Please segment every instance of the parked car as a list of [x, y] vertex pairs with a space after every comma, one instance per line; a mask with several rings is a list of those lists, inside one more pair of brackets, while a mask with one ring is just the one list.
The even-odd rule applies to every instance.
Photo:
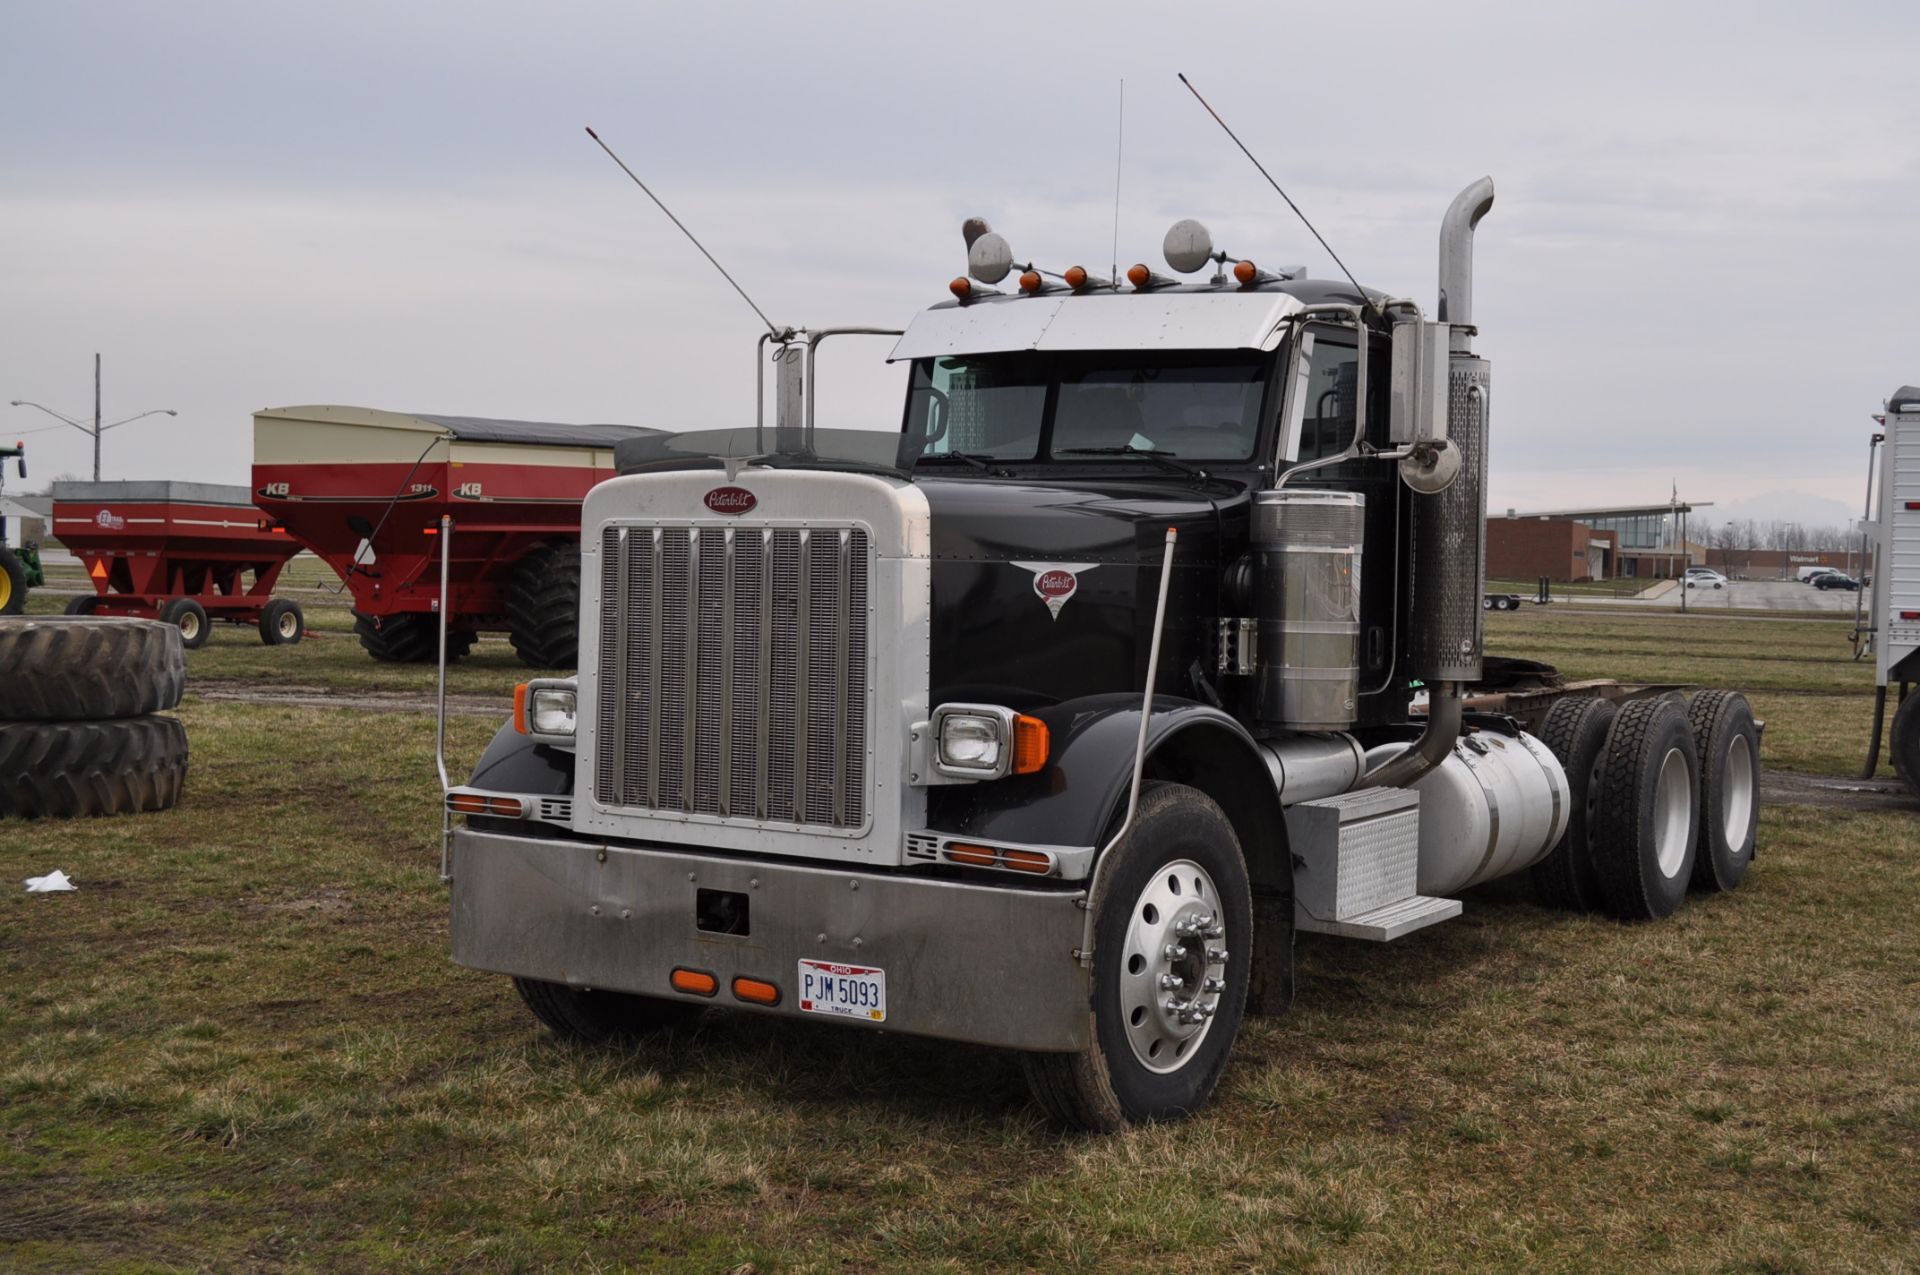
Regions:
[[1729, 582], [1728, 577], [1719, 572], [1709, 568], [1693, 567], [1686, 570], [1685, 577], [1685, 586], [1691, 588], [1697, 587], [1702, 588], [1710, 587], [1716, 589], [1724, 588]]
[[1814, 578], [1812, 582], [1815, 587], [1822, 590], [1839, 589], [1849, 591], [1858, 591], [1861, 587], [1860, 582], [1840, 572], [1829, 572]]
[[1799, 567], [1796, 572], [1796, 579], [1803, 583], [1811, 583], [1815, 577], [1832, 572], [1835, 568], [1819, 565]]

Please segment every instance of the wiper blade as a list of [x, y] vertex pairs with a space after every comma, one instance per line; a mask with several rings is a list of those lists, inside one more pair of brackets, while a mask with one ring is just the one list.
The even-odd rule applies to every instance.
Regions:
[[1136, 455], [1158, 461], [1173, 470], [1198, 478], [1206, 478], [1207, 474], [1202, 470], [1174, 459], [1177, 453], [1155, 448], [1142, 448], [1128, 444], [1116, 446], [1057, 449], [1053, 454], [1057, 456], [1074, 455]]
[[999, 459], [989, 454], [958, 451], [943, 452], [926, 454], [917, 458], [916, 463], [925, 463], [946, 460], [958, 460], [966, 463], [981, 472], [992, 473], [994, 468], [988, 463]]

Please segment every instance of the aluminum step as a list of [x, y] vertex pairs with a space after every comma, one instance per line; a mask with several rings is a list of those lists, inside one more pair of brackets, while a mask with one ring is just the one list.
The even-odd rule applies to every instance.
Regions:
[[1296, 929], [1377, 942], [1392, 941], [1409, 933], [1460, 915], [1463, 907], [1459, 900], [1413, 895], [1408, 897], [1341, 920], [1325, 920], [1314, 917], [1303, 909], [1296, 909]]

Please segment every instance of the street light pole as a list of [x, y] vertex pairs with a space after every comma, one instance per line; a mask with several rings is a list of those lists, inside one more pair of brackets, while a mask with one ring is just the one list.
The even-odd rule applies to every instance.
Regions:
[[115, 428], [152, 415], [163, 414], [176, 417], [179, 413], [173, 409], [153, 409], [109, 423], [102, 424], [101, 355], [95, 354], [95, 408], [93, 426], [90, 430], [84, 423], [38, 403], [26, 400], [10, 400], [12, 406], [30, 406], [92, 436], [94, 453], [93, 476], [97, 483], [101, 477], [101, 435], [105, 429]]
[[95, 362], [95, 405], [93, 439], [93, 481], [97, 483], [101, 480], [101, 357], [96, 351]]

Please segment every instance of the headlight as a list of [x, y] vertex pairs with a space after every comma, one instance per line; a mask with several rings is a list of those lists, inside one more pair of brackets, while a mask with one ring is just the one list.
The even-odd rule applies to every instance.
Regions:
[[1003, 725], [999, 717], [973, 713], [951, 713], [941, 719], [938, 738], [941, 765], [945, 767], [970, 773], [997, 774], [1002, 770], [1001, 760], [1004, 749]]
[[573, 689], [541, 688], [530, 692], [528, 714], [531, 733], [549, 735], [574, 735], [576, 730], [576, 693]]

